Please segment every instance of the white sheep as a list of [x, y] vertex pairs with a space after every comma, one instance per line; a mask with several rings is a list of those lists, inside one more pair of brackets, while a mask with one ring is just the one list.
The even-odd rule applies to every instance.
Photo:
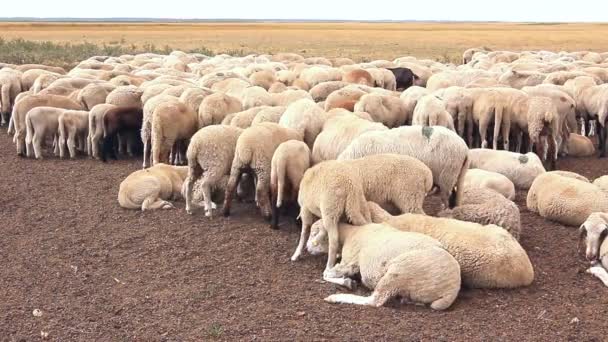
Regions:
[[401, 100], [405, 103], [405, 115], [407, 119], [405, 124], [411, 124], [411, 122], [415, 108], [420, 98], [424, 97], [426, 95], [430, 94], [430, 91], [425, 88], [417, 86], [411, 86], [403, 92], [400, 96]]
[[35, 154], [36, 159], [42, 159], [42, 152], [41, 148], [44, 143], [47, 136], [53, 137], [56, 149], [56, 156], [58, 153], [58, 122], [59, 116], [66, 110], [59, 108], [42, 106], [31, 109], [27, 114], [25, 119], [27, 129], [26, 140], [27, 156], [31, 157]]
[[473, 168], [475, 169], [469, 169], [465, 177], [464, 186], [466, 188], [485, 188], [493, 190], [499, 193], [509, 200], [513, 200], [515, 197], [515, 187], [512, 181], [505, 176], [499, 173]]
[[310, 150], [304, 142], [297, 140], [290, 140], [280, 144], [275, 151], [271, 161], [270, 184], [272, 215], [271, 228], [278, 229], [279, 210], [283, 205], [284, 200], [288, 201], [291, 203], [296, 202], [301, 180], [305, 172], [311, 165]]
[[262, 215], [266, 218], [271, 218], [270, 187], [271, 160], [277, 147], [283, 142], [290, 140], [302, 140], [301, 134], [294, 130], [274, 123], [264, 122], [245, 129], [243, 133], [239, 136], [236, 146], [228, 183], [225, 194], [223, 210], [223, 216], [229, 216], [231, 207], [232, 198], [242, 175], [245, 171], [256, 178], [256, 202], [261, 211]]
[[88, 135], [89, 119], [89, 112], [80, 110], [66, 110], [58, 117], [58, 136], [59, 154], [60, 158], [64, 158], [65, 154], [65, 146], [67, 145], [69, 152], [70, 158], [74, 159], [76, 156], [76, 144], [78, 143], [80, 148], [84, 151], [86, 147], [86, 140]]
[[152, 115], [151, 135], [152, 153], [152, 165], [162, 162], [168, 162], [170, 153], [173, 149], [173, 156], [178, 157], [181, 143], [192, 137], [198, 128], [196, 112], [192, 111], [188, 106], [176, 100], [162, 103], [156, 107]]
[[608, 273], [606, 270], [608, 267], [608, 243], [606, 237], [608, 234], [608, 214], [601, 212], [593, 212], [579, 228], [579, 247], [582, 240], [584, 240], [585, 244], [585, 255], [587, 260], [591, 263], [591, 267], [586, 271], [601, 280], [604, 285], [608, 287]]
[[205, 216], [211, 217], [216, 206], [212, 201], [212, 190], [225, 191], [235, 151], [237, 141], [243, 130], [237, 127], [222, 125], [213, 125], [202, 128], [192, 136], [191, 140], [186, 153], [188, 162], [188, 176], [185, 182], [185, 188], [186, 210], [189, 214], [193, 214], [192, 201], [192, 194], [195, 182], [200, 179], [200, 186], [204, 201]]
[[426, 194], [432, 189], [432, 173], [426, 165], [412, 157], [392, 154], [378, 154], [352, 160], [324, 161], [307, 170], [300, 184], [298, 199], [302, 228], [298, 246], [291, 259], [295, 261], [302, 255], [314, 217], [321, 218], [328, 232], [329, 250], [324, 276], [334, 266], [339, 247], [338, 224], [343, 217], [353, 225], [362, 225], [370, 222], [370, 216], [366, 201], [375, 201], [403, 213], [409, 212], [424, 213], [422, 207]]
[[593, 182], [593, 184], [605, 191], [608, 191], [608, 175], [607, 175], [596, 178]]
[[300, 133], [308, 146], [312, 150], [316, 137], [321, 131], [326, 118], [326, 114], [324, 110], [318, 107], [314, 101], [306, 99], [301, 99], [289, 105], [279, 120], [279, 125], [293, 129]]
[[[326, 302], [378, 306], [382, 306], [395, 296], [401, 296], [403, 301], [408, 301], [417, 304], [429, 304], [433, 310], [444, 310], [450, 307], [457, 297], [460, 290], [461, 277], [459, 263], [443, 247], [437, 240], [419, 233], [403, 232], [384, 224], [370, 224], [363, 226], [353, 226], [341, 223], [338, 228], [342, 247], [340, 263], [331, 268], [332, 282], [345, 285], [351, 285], [350, 279], [344, 279], [360, 272], [362, 283], [374, 292], [367, 297], [351, 294], [335, 294], [325, 298]], [[313, 225], [310, 238], [307, 244], [307, 250], [314, 255], [328, 252], [327, 231], [322, 228], [321, 220]]]
[[94, 158], [99, 158], [100, 155], [99, 152], [100, 143], [102, 139], [104, 134], [103, 129], [103, 119], [107, 110], [117, 107], [116, 106], [109, 104], [102, 103], [95, 106], [89, 111], [89, 123], [87, 143], [87, 151], [88, 155]]
[[462, 281], [463, 285], [473, 288], [513, 288], [530, 285], [534, 279], [534, 270], [531, 262], [526, 252], [515, 238], [504, 229], [494, 225], [483, 226], [475, 223], [446, 218], [439, 218], [416, 214], [405, 214], [398, 216], [392, 216], [375, 203], [368, 202], [368, 207], [373, 223], [384, 223], [402, 231], [415, 232], [427, 235], [438, 240], [444, 247], [460, 264]]
[[354, 111], [359, 112], [366, 112], [372, 117], [373, 121], [383, 123], [387, 128], [392, 128], [404, 125], [410, 121], [411, 117], [408, 117], [406, 107], [404, 101], [397, 97], [387, 95], [373, 94], [366, 94], [361, 97], [354, 107]]
[[526, 154], [522, 154], [514, 152], [485, 149], [471, 149], [469, 152], [470, 167], [498, 173], [503, 175], [513, 182], [517, 189], [529, 189], [536, 177], [546, 172], [540, 158], [535, 154], [531, 152]]
[[444, 127], [436, 126], [432, 127], [420, 126], [404, 126], [385, 131], [373, 131], [364, 133], [354, 140], [339, 156], [337, 160], [354, 159], [381, 153], [395, 153], [414, 157], [421, 161], [429, 167], [433, 174], [433, 182], [439, 189], [442, 202], [445, 207], [457, 206], [460, 201], [461, 193], [464, 188], [463, 184], [466, 172], [469, 167], [468, 156], [468, 148], [463, 140], [454, 132]]
[[469, 222], [473, 222], [485, 225], [491, 224], [502, 227], [519, 240], [521, 232], [521, 223], [520, 212], [518, 206], [510, 200], [506, 198], [501, 194], [489, 188], [465, 188], [462, 201], [460, 205], [452, 209], [448, 209], [444, 210], [437, 215], [440, 217], [447, 217]]
[[199, 126], [203, 127], [215, 124], [220, 124], [227, 115], [238, 112], [243, 111], [242, 103], [235, 97], [221, 93], [215, 93], [204, 98], [198, 110], [198, 116]]
[[442, 126], [454, 131], [455, 131], [453, 118], [446, 109], [442, 99], [434, 95], [426, 95], [419, 99], [415, 108], [412, 119], [412, 125], [429, 126]]
[[167, 200], [177, 200], [182, 198], [181, 192], [183, 183], [188, 174], [188, 167], [184, 166], [175, 166], [159, 163], [147, 169], [139, 170], [132, 173], [124, 180], [120, 184], [118, 195], [118, 201], [121, 207], [129, 209], [141, 209], [143, 211], [157, 209], [170, 209], [174, 208], [173, 204]]
[[541, 216], [550, 220], [559, 222], [566, 225], [576, 226], [582, 224], [592, 212], [608, 212], [608, 194], [600, 188], [590, 183], [585, 178], [581, 179], [579, 175], [572, 175], [561, 172], [554, 171], [545, 173], [536, 177], [528, 192], [526, 203], [529, 210], [537, 213]]

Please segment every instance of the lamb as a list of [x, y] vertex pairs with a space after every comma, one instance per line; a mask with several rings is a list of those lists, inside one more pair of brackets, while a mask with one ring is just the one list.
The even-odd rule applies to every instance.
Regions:
[[318, 107], [314, 101], [306, 99], [301, 99], [289, 105], [281, 117], [279, 123], [281, 126], [293, 129], [302, 135], [304, 140], [311, 150], [313, 149], [314, 142], [316, 138], [321, 131], [326, 118], [326, 114], [322, 109]]
[[[395, 296], [400, 296], [404, 299], [418, 304], [429, 304], [433, 310], [444, 310], [450, 307], [459, 293], [461, 280], [459, 263], [443, 247], [437, 240], [419, 233], [403, 232], [384, 224], [370, 224], [358, 227], [342, 223], [338, 226], [340, 238], [339, 242], [342, 246], [342, 261], [331, 270], [333, 281], [339, 284], [350, 285], [350, 279], [343, 279], [361, 272], [361, 281], [368, 288], [375, 291], [368, 297], [351, 294], [335, 294], [325, 298], [326, 302], [377, 306], [382, 306]], [[314, 224], [306, 249], [312, 254], [326, 253], [328, 248], [327, 233], [320, 224]]]
[[243, 130], [237, 127], [222, 125], [213, 125], [202, 128], [192, 136], [186, 155], [188, 162], [188, 176], [185, 182], [185, 188], [186, 210], [189, 214], [193, 214], [192, 201], [192, 193], [195, 182], [200, 179], [200, 185], [204, 201], [205, 216], [212, 217], [215, 205], [212, 201], [212, 191], [215, 190], [225, 191], [230, 174], [231, 166], [234, 156], [237, 141]]
[[412, 119], [415, 108], [420, 98], [426, 95], [430, 94], [430, 91], [425, 88], [417, 86], [413, 86], [406, 89], [400, 96], [401, 100], [405, 103], [405, 115], [407, 119], [405, 124], [411, 124]]
[[608, 267], [608, 243], [606, 237], [608, 234], [608, 214], [600, 212], [597, 212], [590, 214], [586, 221], [579, 227], [579, 247], [581, 241], [585, 241], [586, 254], [586, 259], [591, 263], [591, 267], [586, 271], [599, 279], [600, 279], [605, 286], [608, 286], [608, 273], [606, 270]]
[[531, 152], [524, 154], [514, 152], [484, 149], [471, 149], [468, 154], [468, 158], [470, 162], [470, 167], [498, 173], [503, 175], [513, 182], [516, 189], [529, 189], [536, 177], [546, 172], [544, 167], [540, 159], [535, 153]]
[[162, 162], [167, 162], [171, 151], [174, 150], [173, 157], [179, 155], [181, 146], [184, 141], [190, 139], [198, 129], [197, 113], [184, 104], [178, 101], [171, 101], [162, 103], [156, 107], [152, 115], [151, 137], [152, 147], [152, 165]]
[[374, 154], [385, 153], [395, 153], [415, 157], [427, 165], [433, 173], [433, 182], [439, 189], [442, 202], [445, 207], [457, 206], [460, 202], [466, 172], [469, 166], [468, 157], [468, 148], [463, 140], [454, 132], [444, 127], [436, 126], [432, 127], [418, 126], [404, 126], [385, 131], [373, 131], [364, 133], [354, 140], [339, 156], [337, 160], [355, 159]]
[[519, 240], [521, 232], [521, 223], [520, 212], [518, 206], [510, 200], [506, 198], [501, 194], [489, 188], [465, 188], [463, 195], [463, 199], [460, 206], [454, 208], [441, 211], [437, 216], [452, 218], [464, 221], [478, 223], [484, 225], [492, 224], [503, 228], [509, 232], [514, 237]]
[[21, 156], [24, 155], [25, 136], [26, 134], [25, 119], [26, 113], [33, 108], [41, 106], [46, 106], [77, 110], [83, 109], [80, 105], [67, 97], [58, 95], [45, 95], [35, 94], [33, 95], [26, 95], [16, 102], [12, 112], [12, 116], [15, 132], [14, 139], [16, 143], [17, 150], [17, 154]]
[[17, 96], [22, 90], [21, 79], [21, 75], [18, 71], [2, 69], [0, 72], [0, 125], [4, 126], [6, 124], [12, 109], [16, 101]]
[[76, 157], [76, 143], [78, 142], [83, 151], [86, 146], [86, 141], [88, 133], [89, 113], [88, 111], [76, 110], [66, 110], [58, 117], [58, 128], [59, 136], [58, 141], [60, 158], [65, 158], [65, 145], [67, 144], [71, 160]]
[[167, 200], [177, 200], [181, 198], [181, 191], [183, 183], [188, 174], [188, 167], [182, 166], [175, 166], [159, 163], [147, 169], [139, 170], [132, 173], [124, 180], [120, 184], [118, 196], [118, 201], [121, 207], [129, 209], [141, 209], [142, 211], [158, 209], [170, 209], [175, 208], [173, 204]]
[[99, 158], [99, 144], [103, 137], [103, 118], [106, 112], [107, 111], [112, 108], [116, 108], [116, 106], [109, 104], [102, 103], [95, 106], [89, 111], [89, 126], [88, 131], [89, 133], [87, 141], [88, 154], [94, 158]]
[[566, 151], [567, 155], [574, 157], [589, 157], [595, 154], [595, 149], [592, 141], [588, 138], [582, 135], [574, 133], [570, 133], [569, 138], [566, 144]]
[[413, 212], [424, 214], [422, 207], [426, 194], [432, 189], [432, 173], [426, 165], [412, 157], [392, 154], [378, 154], [354, 160], [343, 160], [322, 162], [307, 170], [300, 184], [298, 199], [302, 228], [299, 244], [291, 259], [297, 261], [304, 249], [314, 217], [321, 218], [327, 231], [329, 242], [329, 253], [323, 278], [327, 278], [329, 271], [335, 264], [339, 247], [338, 224], [343, 216], [353, 225], [363, 225], [372, 222], [366, 201], [376, 201], [387, 206], [394, 207], [401, 213]]
[[253, 173], [256, 180], [256, 202], [262, 213], [265, 218], [270, 218], [271, 214], [271, 205], [269, 196], [271, 159], [277, 147], [283, 142], [290, 140], [302, 140], [301, 134], [294, 130], [286, 127], [281, 126], [275, 123], [265, 122], [256, 125], [246, 129], [239, 137], [237, 143], [230, 173], [230, 177], [226, 189], [223, 208], [223, 216], [230, 216], [231, 204], [235, 189], [241, 177], [244, 172]]
[[215, 93], [204, 98], [199, 108], [198, 115], [198, 119], [199, 127], [203, 127], [216, 124], [220, 124], [225, 117], [229, 114], [239, 112], [243, 110], [243, 107], [241, 103], [237, 98], [221, 93]]
[[340, 115], [329, 118], [325, 123], [321, 132], [315, 140], [312, 151], [312, 163], [317, 164], [325, 160], [335, 160], [348, 146], [356, 138], [366, 132], [373, 131], [385, 131], [389, 129], [381, 123], [373, 122], [363, 119], [351, 114], [347, 115]]
[[489, 225], [483, 226], [477, 223], [468, 222], [446, 218], [439, 218], [416, 214], [405, 214], [398, 216], [392, 216], [375, 203], [368, 201], [368, 207], [373, 223], [384, 223], [402, 231], [415, 232], [427, 235], [438, 240], [449, 253], [458, 261], [461, 271], [462, 284], [471, 288], [513, 288], [531, 285], [534, 279], [534, 270], [531, 262], [526, 252], [515, 238], [504, 229], [495, 225]]
[[465, 188], [484, 188], [494, 190], [509, 200], [513, 200], [515, 197], [515, 187], [512, 181], [505, 176], [499, 173], [473, 168], [475, 169], [469, 169], [465, 177], [464, 186]]
[[537, 177], [532, 184], [527, 196], [527, 206], [530, 211], [538, 213], [541, 217], [567, 225], [576, 226], [581, 225], [591, 213], [598, 212], [608, 212], [608, 194], [595, 185], [573, 177], [557, 172], [548, 172]]
[[387, 128], [392, 128], [404, 125], [409, 121], [408, 118], [405, 103], [399, 98], [393, 96], [374, 94], [366, 94], [361, 97], [354, 107], [354, 111], [359, 112], [367, 112], [372, 117], [373, 121], [383, 123]]
[[270, 185], [272, 212], [272, 218], [271, 227], [278, 230], [279, 210], [283, 205], [284, 199], [292, 203], [297, 201], [297, 196], [302, 178], [305, 172], [310, 166], [310, 150], [304, 142], [297, 140], [289, 140], [280, 144], [275, 151], [271, 160]]
[[174, 102], [178, 100], [174, 95], [160, 94], [153, 97], [146, 101], [143, 107], [143, 114], [141, 134], [141, 139], [143, 143], [143, 161], [142, 168], [145, 168], [149, 165], [151, 157], [151, 146], [152, 124], [152, 119], [154, 110], [162, 103], [170, 102]]
[[[66, 110], [59, 108], [42, 106], [34, 108], [27, 113], [25, 119], [27, 129], [26, 140], [27, 156], [31, 157], [34, 152], [36, 159], [42, 159], [42, 152], [41, 148], [44, 143], [47, 136], [52, 136], [56, 144], [58, 144], [58, 117]], [[29, 146], [33, 146], [33, 152], [31, 147]]]
[[454, 131], [455, 131], [453, 119], [451, 115], [446, 110], [442, 99], [434, 95], [426, 95], [419, 99], [413, 113], [412, 122], [413, 125], [428, 126], [442, 126]]

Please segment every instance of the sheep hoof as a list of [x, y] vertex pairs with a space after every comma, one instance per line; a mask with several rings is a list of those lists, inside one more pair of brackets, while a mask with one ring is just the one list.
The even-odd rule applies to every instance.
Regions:
[[212, 214], [213, 209], [209, 210], [206, 210], [205, 212], [205, 216], [211, 218], [212, 218], [213, 214], [213, 212]]

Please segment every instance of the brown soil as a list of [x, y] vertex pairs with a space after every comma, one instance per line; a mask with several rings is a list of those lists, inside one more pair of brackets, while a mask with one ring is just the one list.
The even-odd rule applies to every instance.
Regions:
[[[320, 281], [325, 258], [309, 256], [297, 263], [288, 261], [299, 237], [297, 226], [284, 225], [280, 231], [272, 231], [250, 204], [236, 205], [231, 218], [206, 219], [202, 214], [188, 216], [182, 203], [178, 203], [179, 209], [144, 213], [120, 209], [116, 200], [118, 186], [122, 179], [140, 166], [140, 161], [133, 160], [104, 163], [87, 159], [34, 161], [16, 157], [13, 143], [3, 130], [0, 143], [0, 341], [39, 341], [42, 332], [48, 333], [48, 340], [110, 341], [277, 340], [534, 340], [604, 340], [607, 331], [608, 291], [598, 280], [583, 272], [586, 265], [576, 253], [576, 229], [546, 221], [525, 209], [525, 193], [519, 193], [517, 200], [522, 212], [523, 232], [522, 243], [535, 265], [536, 279], [531, 287], [513, 290], [463, 290], [451, 310], [436, 313], [428, 308], [407, 305], [378, 308], [326, 304], [324, 296], [344, 290]], [[606, 173], [608, 160], [589, 159], [562, 160], [559, 167], [593, 177]], [[33, 309], [41, 309], [42, 316], [34, 317]]]

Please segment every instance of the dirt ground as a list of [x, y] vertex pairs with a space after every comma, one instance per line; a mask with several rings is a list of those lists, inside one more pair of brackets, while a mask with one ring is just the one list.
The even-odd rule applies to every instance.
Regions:
[[[444, 312], [434, 312], [426, 307], [402, 306], [375, 308], [328, 304], [323, 301], [324, 296], [344, 290], [320, 281], [325, 258], [310, 256], [299, 262], [290, 262], [289, 258], [297, 242], [298, 228], [284, 225], [280, 231], [272, 231], [250, 204], [236, 205], [231, 218], [206, 219], [202, 214], [188, 216], [181, 202], [176, 210], [143, 213], [121, 209], [116, 200], [119, 182], [141, 165], [139, 160], [124, 160], [107, 164], [83, 158], [74, 161], [49, 158], [41, 162], [17, 157], [11, 141], [3, 128], [0, 139], [0, 341], [40, 341], [42, 332], [55, 341], [120, 341], [297, 340], [506, 341], [552, 340], [599, 341], [606, 339], [608, 303], [608, 291], [598, 280], [583, 272], [585, 264], [576, 251], [577, 229], [545, 221], [525, 209], [525, 193], [518, 193], [523, 225], [522, 243], [535, 265], [536, 279], [531, 287], [513, 290], [463, 290], [452, 308]], [[607, 173], [608, 160], [589, 159], [561, 161], [559, 167], [593, 177]], [[32, 315], [35, 309], [41, 310], [42, 316]], [[431, 198], [429, 212], [437, 202]]]

